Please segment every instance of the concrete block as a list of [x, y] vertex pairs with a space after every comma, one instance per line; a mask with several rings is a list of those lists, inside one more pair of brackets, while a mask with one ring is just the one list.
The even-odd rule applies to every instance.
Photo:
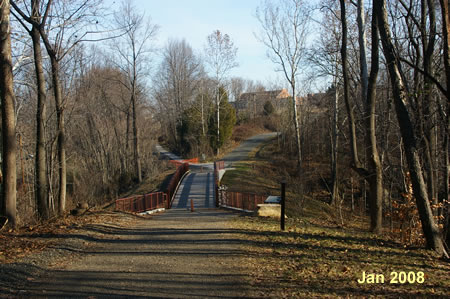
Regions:
[[281, 212], [281, 205], [279, 204], [258, 204], [257, 215], [263, 217], [267, 217], [280, 218]]

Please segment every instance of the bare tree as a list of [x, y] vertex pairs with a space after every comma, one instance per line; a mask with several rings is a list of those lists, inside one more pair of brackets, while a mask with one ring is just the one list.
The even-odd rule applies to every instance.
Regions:
[[391, 31], [389, 24], [387, 15], [386, 4], [384, 0], [374, 2], [373, 12], [376, 16], [378, 21], [378, 26], [384, 54], [387, 62], [390, 78], [392, 84], [394, 101], [397, 117], [404, 144], [414, 195], [418, 209], [423, 231], [428, 247], [447, 257], [448, 257], [439, 229], [434, 220], [431, 208], [426, 185], [423, 174], [421, 164], [417, 143], [417, 138], [410, 115], [406, 105], [409, 101], [410, 96], [406, 89], [404, 81], [404, 74], [400, 63], [399, 56], [392, 40]]
[[364, 109], [364, 113], [366, 136], [366, 155], [369, 159], [368, 168], [364, 167], [360, 160], [358, 151], [354, 107], [350, 100], [349, 89], [349, 76], [347, 52], [347, 37], [348, 33], [345, 0], [340, 0], [342, 32], [342, 40], [341, 51], [344, 86], [344, 99], [349, 119], [349, 132], [351, 143], [351, 149], [353, 162], [352, 166], [362, 178], [368, 181], [370, 189], [370, 200], [371, 230], [379, 234], [382, 229], [382, 201], [383, 191], [381, 162], [377, 147], [375, 115], [376, 99], [376, 84], [378, 72], [378, 34], [377, 30], [372, 30], [372, 48], [371, 73], [369, 79], [366, 55], [365, 13], [363, 0], [357, 0], [357, 13], [359, 52], [361, 87], [361, 96]]
[[0, 0], [0, 85], [2, 128], [2, 151], [3, 155], [2, 168], [2, 188], [0, 204], [0, 213], [6, 216], [13, 227], [16, 225], [16, 131], [14, 101], [13, 78], [12, 66], [11, 45], [10, 33], [11, 35], [10, 18], [10, 5], [8, 0]]
[[407, 43], [406, 47], [410, 47], [409, 53], [403, 56], [401, 60], [406, 63], [412, 68], [413, 78], [412, 83], [407, 87], [416, 95], [411, 98], [416, 105], [417, 128], [423, 138], [420, 139], [420, 146], [423, 148], [425, 177], [427, 184], [430, 199], [436, 204], [438, 199], [437, 192], [437, 140], [436, 138], [437, 128], [435, 117], [437, 108], [433, 80], [437, 81], [435, 76], [436, 54], [437, 33], [436, 14], [434, 0], [406, 4], [404, 1], [399, 1], [401, 5], [399, 10], [406, 13], [402, 19], [407, 33], [406, 38]]
[[450, 83], [450, 13], [449, 8], [450, 4], [449, 4], [448, 0], [440, 0], [442, 23], [443, 46], [444, 58], [443, 56], [445, 71], [445, 76], [447, 84], [447, 88], [445, 91], [445, 95], [450, 102], [450, 87], [449, 89]]
[[340, 104], [340, 85], [341, 77], [339, 48], [340, 32], [338, 29], [339, 25], [334, 9], [325, 2], [321, 9], [324, 13], [319, 25], [324, 29], [320, 33], [317, 42], [308, 53], [308, 59], [314, 67], [314, 76], [321, 77], [332, 77], [333, 79], [331, 88], [328, 91], [333, 98], [332, 103], [329, 105], [331, 110], [329, 114], [330, 123], [329, 127], [330, 155], [330, 159], [331, 181], [329, 189], [330, 193], [330, 204], [334, 204], [338, 200], [339, 194], [339, 166], [338, 162], [339, 154], [339, 126]]
[[173, 133], [173, 141], [177, 147], [179, 144], [176, 129], [182, 126], [182, 114], [187, 107], [192, 103], [194, 99], [195, 91], [199, 88], [202, 75], [203, 75], [203, 66], [190, 45], [184, 40], [169, 40], [163, 51], [163, 60], [153, 81], [158, 96], [156, 97], [161, 107], [163, 107], [166, 117], [165, 121], [170, 121], [169, 125], [172, 129]]
[[347, 52], [348, 33], [345, 0], [340, 0], [340, 16], [342, 29], [341, 56], [342, 71], [344, 90], [344, 100], [349, 120], [348, 122], [349, 128], [351, 147], [351, 152], [353, 160], [353, 167], [357, 169], [361, 169], [362, 167], [358, 155], [355, 117], [354, 108], [350, 100], [349, 88], [350, 88], [348, 63]]
[[202, 137], [205, 138], [206, 134], [207, 121], [209, 118], [209, 107], [208, 103], [209, 103], [207, 94], [213, 94], [210, 88], [214, 89], [212, 81], [209, 77], [208, 79], [204, 73], [199, 82], [199, 87], [197, 91], [198, 93], [197, 97], [198, 99], [193, 107], [199, 111], [200, 115], [201, 122], [202, 128]]
[[118, 58], [116, 64], [123, 72], [127, 74], [127, 80], [126, 85], [129, 89], [130, 93], [130, 101], [132, 124], [133, 155], [135, 175], [139, 183], [142, 182], [142, 175], [139, 142], [139, 131], [137, 123], [137, 109], [138, 98], [137, 87], [140, 80], [148, 73], [148, 69], [150, 57], [149, 56], [153, 50], [149, 43], [154, 39], [158, 29], [158, 25], [152, 24], [150, 18], [146, 18], [144, 13], [139, 13], [133, 5], [131, 0], [124, 0], [120, 11], [115, 13], [115, 22], [124, 32], [119, 41], [114, 41], [113, 49], [116, 51]]
[[245, 80], [239, 77], [232, 77], [230, 81], [230, 94], [233, 97], [234, 101], [238, 101], [239, 100], [239, 96], [243, 93], [245, 85]]
[[[443, 46], [443, 56], [445, 73], [446, 83], [447, 87], [445, 95], [447, 99], [447, 108], [445, 120], [445, 133], [444, 138], [443, 147], [445, 151], [444, 180], [445, 184], [444, 191], [446, 202], [446, 207], [447, 211], [450, 210], [450, 204], [447, 199], [450, 198], [450, 184], [447, 182], [450, 182], [450, 155], [448, 150], [449, 146], [450, 132], [450, 66], [450, 17], [449, 4], [448, 0], [440, 0], [442, 24]], [[450, 216], [447, 212], [446, 223], [444, 232], [446, 232], [446, 238], [447, 244], [450, 244]], [[444, 111], [444, 113], [440, 113], [445, 115]]]
[[[127, 153], [125, 144], [127, 121], [125, 116], [129, 109], [129, 91], [124, 85], [118, 83], [126, 80], [126, 74], [115, 68], [92, 65], [85, 68], [85, 73], [80, 77], [79, 84], [76, 89], [76, 100], [77, 104], [72, 112], [71, 137], [68, 141], [68, 146], [71, 150], [72, 159], [76, 160], [76, 172], [80, 173], [77, 196], [95, 199], [95, 194], [115, 196], [118, 192], [122, 192], [128, 188], [132, 178], [129, 174], [126, 162]], [[150, 129], [144, 136], [150, 139]]]
[[[366, 149], [367, 153], [368, 161], [367, 179], [369, 183], [370, 193], [370, 200], [371, 230], [379, 234], [382, 229], [383, 178], [381, 161], [377, 146], [376, 129], [376, 86], [379, 68], [379, 36], [377, 28], [377, 20], [376, 16], [372, 16], [372, 23], [371, 28], [372, 34], [371, 45], [372, 43], [371, 58], [371, 68], [369, 77], [367, 81], [367, 92], [364, 93], [365, 86], [366, 84], [362, 82], [367, 78], [366, 72], [368, 66], [364, 66], [365, 62], [365, 51], [360, 51], [361, 61], [361, 77], [363, 94], [365, 106]], [[362, 0], [358, 0], [358, 14], [360, 34], [360, 49], [365, 48], [365, 34], [363, 33], [364, 21], [364, 5]]]
[[306, 57], [306, 38], [309, 31], [310, 11], [306, 1], [302, 0], [283, 0], [278, 4], [274, 4], [270, 1], [266, 0], [261, 7], [257, 8], [256, 15], [262, 27], [262, 32], [259, 36], [260, 41], [269, 49], [268, 55], [271, 60], [279, 66], [278, 71], [282, 71], [290, 85], [292, 93], [293, 122], [295, 129], [295, 135], [296, 139], [298, 172], [301, 173], [302, 166], [301, 135], [299, 124], [300, 113], [297, 108], [297, 78], [301, 71], [301, 67]]
[[[45, 144], [45, 130], [46, 114], [47, 98], [41, 46], [40, 25], [45, 24], [48, 16], [50, 6], [47, 6], [43, 19], [41, 16], [40, 9], [40, 0], [33, 0], [31, 3], [31, 16], [25, 16], [22, 11], [15, 2], [11, 1], [16, 19], [23, 25], [24, 29], [28, 32], [32, 39], [34, 63], [36, 77], [37, 93], [36, 128], [36, 140], [35, 175], [35, 193], [38, 215], [43, 219], [49, 218], [48, 195], [47, 166]], [[28, 28], [22, 19], [31, 24], [31, 28]], [[16, 13], [22, 15], [17, 17]]]
[[[219, 91], [220, 86], [223, 85], [225, 79], [230, 70], [238, 66], [236, 59], [237, 49], [228, 34], [222, 34], [219, 30], [215, 30], [212, 34], [208, 35], [205, 50], [206, 58], [206, 62], [212, 73], [217, 85], [215, 98], [217, 130], [217, 144], [220, 144], [220, 110], [221, 94]], [[219, 155], [219, 147], [216, 150], [216, 155]]]
[[100, 9], [99, 5], [99, 1], [87, 1], [47, 0], [45, 7], [44, 17], [40, 18], [40, 13], [41, 5], [40, 0], [32, 0], [32, 18], [28, 17], [17, 5], [13, 4], [16, 12], [25, 20], [32, 25], [32, 32], [37, 28], [44, 44], [50, 59], [51, 67], [52, 85], [55, 101], [57, 121], [57, 144], [59, 185], [58, 204], [59, 214], [63, 214], [65, 210], [66, 202], [67, 170], [66, 159], [66, 146], [65, 117], [64, 113], [65, 109], [65, 101], [62, 84], [60, 63], [67, 55], [73, 51], [78, 44], [85, 40], [89, 34], [94, 33], [91, 29], [91, 25], [95, 26], [97, 22], [97, 9]]

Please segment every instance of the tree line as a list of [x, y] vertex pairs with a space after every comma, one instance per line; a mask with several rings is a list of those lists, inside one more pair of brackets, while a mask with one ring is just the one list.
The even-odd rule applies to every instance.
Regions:
[[[129, 0], [122, 1], [118, 11], [111, 11], [100, 1], [34, 0], [28, 2], [1, 0], [2, 131], [2, 195], [0, 203], [0, 214], [13, 228], [17, 223], [24, 224], [64, 214], [79, 201], [99, 202], [114, 197], [147, 178], [157, 174], [161, 166], [153, 154], [153, 147], [158, 136], [168, 136], [164, 142], [174, 150], [190, 155], [194, 152], [218, 153], [220, 148], [229, 137], [236, 120], [234, 109], [228, 102], [229, 70], [236, 66], [236, 48], [228, 35], [216, 30], [206, 38], [205, 51], [209, 51], [209, 60], [199, 57], [185, 40], [169, 40], [165, 48], [157, 49], [156, 42], [159, 26], [143, 13]], [[156, 59], [159, 54], [164, 57], [158, 66]]]
[[[344, 194], [348, 188], [349, 174], [345, 169], [351, 168], [361, 181], [360, 189], [367, 187], [371, 231], [381, 234], [384, 222], [394, 212], [392, 206], [410, 200], [415, 202], [420, 224], [412, 224], [412, 215], [407, 226], [420, 226], [428, 247], [447, 256], [448, 249], [445, 240], [449, 241], [449, 108], [449, 23], [448, 0], [394, 1], [331, 1], [323, 0], [313, 4], [302, 0], [266, 1], [257, 9], [257, 16], [262, 28], [259, 38], [269, 48], [269, 56], [279, 67], [294, 92], [302, 82], [328, 77], [331, 86], [326, 92], [326, 100], [321, 103], [326, 113], [317, 114], [311, 110], [314, 105], [305, 100], [300, 103], [292, 101], [291, 141], [295, 149], [292, 153], [298, 160], [297, 167], [300, 184], [306, 184], [302, 179], [304, 159], [320, 159], [318, 151], [311, 150], [312, 136], [320, 135], [319, 146], [329, 152], [330, 176], [327, 186], [330, 193], [330, 203], [342, 202]], [[321, 28], [314, 38], [312, 27]], [[307, 79], [300, 82], [300, 75]]]

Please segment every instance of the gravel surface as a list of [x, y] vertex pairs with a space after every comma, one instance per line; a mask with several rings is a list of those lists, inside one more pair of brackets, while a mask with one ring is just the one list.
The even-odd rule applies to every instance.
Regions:
[[229, 228], [228, 223], [233, 214], [225, 211], [205, 209], [192, 212], [181, 209], [176, 209], [148, 218], [136, 218], [133, 225], [122, 226], [111, 223], [89, 225], [67, 238], [58, 246], [28, 258], [23, 262], [2, 266], [3, 277], [8, 273], [15, 273], [3, 281], [3, 296], [62, 297], [112, 297], [199, 298], [209, 297], [216, 298], [246, 297], [249, 290], [247, 286], [245, 269], [241, 268], [240, 260], [245, 254], [240, 248], [239, 232]]

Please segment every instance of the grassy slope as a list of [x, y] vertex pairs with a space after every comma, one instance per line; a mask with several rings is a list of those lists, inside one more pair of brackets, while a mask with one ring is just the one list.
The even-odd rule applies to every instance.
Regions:
[[[233, 227], [243, 232], [247, 254], [246, 262], [252, 273], [250, 279], [257, 296], [274, 297], [325, 297], [330, 298], [354, 296], [359, 297], [369, 297], [373, 296], [398, 298], [411, 297], [440, 297], [450, 296], [450, 265], [434, 256], [433, 252], [422, 249], [404, 247], [386, 234], [382, 236], [375, 236], [367, 232], [368, 220], [366, 216], [358, 216], [344, 209], [343, 214], [344, 225], [336, 215], [338, 211], [322, 201], [323, 195], [318, 192], [306, 194], [304, 202], [299, 202], [295, 182], [288, 182], [287, 209], [289, 217], [286, 232], [280, 232], [277, 220], [252, 217], [239, 217], [232, 223]], [[288, 162], [273, 154], [276, 146], [266, 145], [253, 153], [247, 162], [237, 165], [236, 170], [227, 172], [222, 182], [232, 190], [265, 194], [277, 194], [280, 179], [286, 175], [286, 171], [280, 171], [280, 166]], [[424, 283], [390, 284], [392, 271], [424, 273]], [[361, 277], [363, 270], [367, 273], [383, 274], [386, 282], [377, 284], [358, 284], [357, 279]], [[269, 158], [276, 159], [275, 163], [266, 162]]]

